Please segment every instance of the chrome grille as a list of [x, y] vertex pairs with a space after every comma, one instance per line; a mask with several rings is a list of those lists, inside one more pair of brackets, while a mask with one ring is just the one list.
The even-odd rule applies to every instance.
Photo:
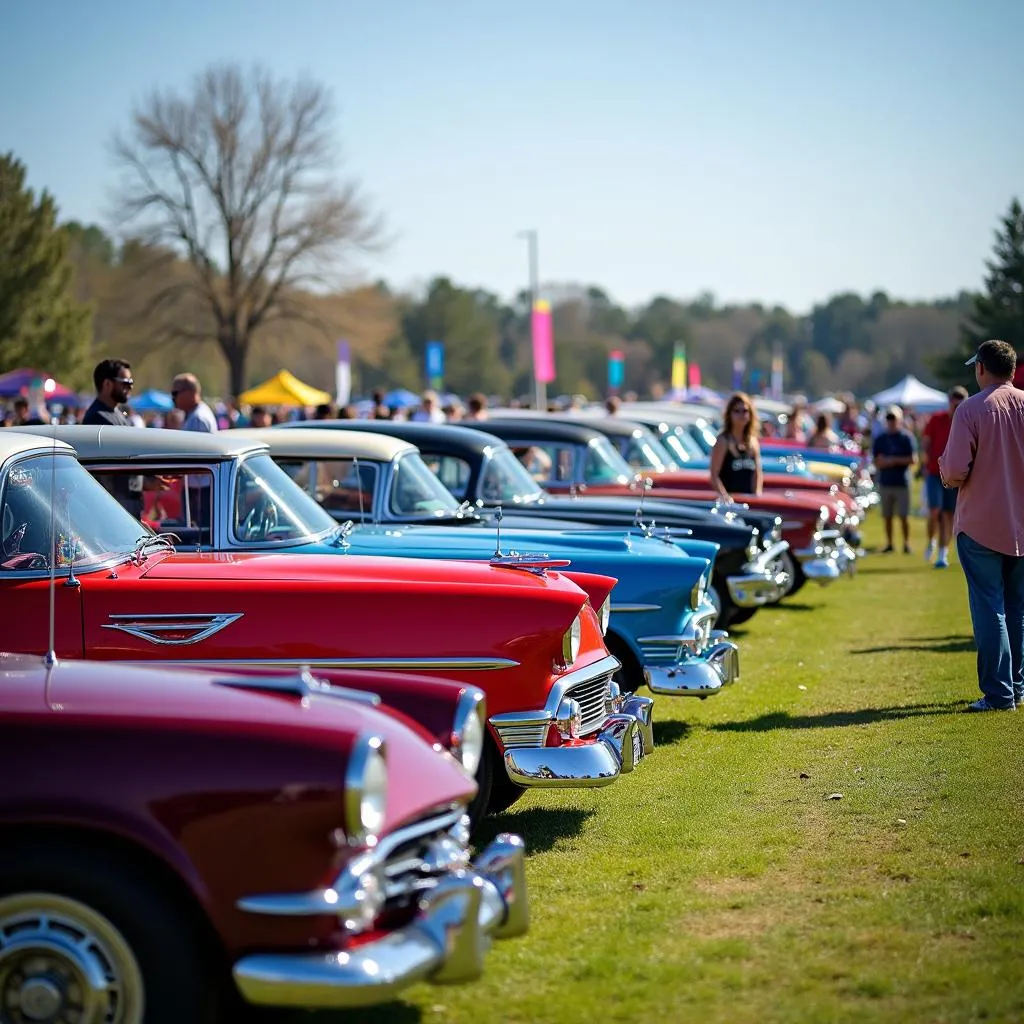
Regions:
[[544, 745], [549, 723], [544, 721], [539, 723], [519, 724], [496, 724], [495, 727], [505, 748], [524, 747], [539, 747]]
[[566, 696], [570, 697], [579, 703], [582, 713], [581, 735], [586, 735], [599, 729], [607, 716], [607, 703], [609, 676], [601, 676], [596, 679], [582, 683], [568, 690]]
[[468, 863], [468, 828], [459, 812], [453, 825], [451, 814], [429, 819], [399, 832], [400, 841], [387, 851], [380, 869], [386, 897], [386, 908], [393, 909], [405, 906], [423, 891], [433, 887], [439, 877]]
[[662, 643], [647, 643], [639, 642], [642, 660], [644, 664], [658, 665], [673, 664], [680, 660], [680, 644], [673, 645]]

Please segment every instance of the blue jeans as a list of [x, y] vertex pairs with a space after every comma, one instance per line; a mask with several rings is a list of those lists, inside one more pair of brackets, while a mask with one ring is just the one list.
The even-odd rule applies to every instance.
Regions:
[[1016, 557], [993, 551], [961, 532], [956, 537], [959, 558], [967, 580], [969, 603], [977, 651], [977, 665], [980, 690], [991, 705], [1002, 708], [1011, 707], [1017, 701], [1024, 701], [1024, 557]]

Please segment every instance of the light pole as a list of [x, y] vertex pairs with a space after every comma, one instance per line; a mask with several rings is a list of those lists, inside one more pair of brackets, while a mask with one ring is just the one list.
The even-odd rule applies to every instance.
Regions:
[[529, 279], [529, 318], [531, 341], [531, 365], [533, 369], [534, 387], [534, 401], [537, 410], [543, 412], [547, 409], [546, 390], [546, 383], [537, 379], [537, 370], [535, 353], [536, 339], [534, 335], [534, 320], [533, 316], [535, 305], [539, 297], [538, 266], [537, 246], [538, 234], [537, 229], [528, 229], [518, 233], [517, 238], [526, 238], [528, 245]]

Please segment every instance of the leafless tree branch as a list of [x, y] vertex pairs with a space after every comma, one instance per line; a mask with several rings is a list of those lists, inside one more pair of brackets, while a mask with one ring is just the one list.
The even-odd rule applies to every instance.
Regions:
[[369, 214], [356, 186], [336, 179], [332, 102], [322, 85], [306, 80], [280, 82], [259, 67], [247, 74], [234, 65], [212, 67], [198, 77], [188, 97], [154, 91], [134, 112], [129, 133], [114, 140], [114, 156], [124, 175], [117, 206], [121, 222], [132, 226], [149, 245], [170, 246], [189, 262], [196, 285], [217, 325], [217, 341], [231, 368], [232, 388], [243, 387], [245, 360], [254, 332], [268, 321], [289, 316], [295, 290], [331, 284], [347, 256], [376, 249], [384, 242], [381, 221]]

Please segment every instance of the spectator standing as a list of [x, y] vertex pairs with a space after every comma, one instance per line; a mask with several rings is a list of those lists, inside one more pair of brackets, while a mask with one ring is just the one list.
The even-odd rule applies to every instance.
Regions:
[[486, 396], [481, 392], [477, 392], [470, 395], [467, 400], [467, 412], [464, 418], [467, 421], [476, 422], [488, 419], [488, 401]]
[[423, 393], [420, 406], [410, 416], [411, 421], [435, 423], [445, 423], [445, 417], [439, 406], [438, 397], [435, 391], [428, 390]]
[[911, 553], [909, 538], [910, 471], [915, 461], [917, 446], [913, 435], [902, 426], [902, 410], [897, 406], [890, 406], [885, 413], [885, 429], [875, 437], [872, 447], [872, 455], [877, 469], [882, 512], [887, 544], [882, 553], [893, 553], [893, 518], [898, 517], [901, 525], [904, 554]]
[[938, 554], [935, 564], [936, 568], [948, 568], [948, 549], [952, 537], [953, 517], [956, 506], [957, 492], [955, 488], [948, 488], [943, 485], [939, 467], [939, 460], [947, 445], [954, 413], [962, 401], [968, 397], [966, 389], [958, 385], [948, 392], [948, 410], [932, 414], [922, 432], [921, 448], [925, 459], [925, 485], [928, 514], [928, 541], [925, 553], [926, 562], [935, 555], [937, 540]]
[[958, 554], [967, 582], [969, 604], [977, 652], [978, 683], [983, 697], [968, 706], [969, 711], [1011, 710], [1024, 701], [1024, 392], [1012, 386], [1017, 356], [1010, 344], [998, 340], [987, 340], [966, 365], [973, 365], [980, 392], [961, 402], [952, 421], [948, 442], [938, 462], [944, 485], [959, 488], [954, 523]]
[[219, 427], [216, 417], [207, 403], [202, 400], [201, 387], [196, 375], [185, 373], [175, 377], [172, 383], [171, 394], [176, 407], [184, 412], [185, 418], [182, 429], [200, 432], [219, 432]]
[[750, 397], [740, 391], [731, 396], [724, 411], [723, 426], [710, 455], [710, 479], [712, 487], [727, 501], [732, 501], [735, 494], [762, 494], [763, 478], [758, 437], [760, 432], [756, 410]]
[[134, 385], [130, 363], [122, 359], [107, 358], [101, 361], [94, 367], [93, 375], [96, 397], [87, 410], [82, 420], [83, 425], [105, 425], [128, 426], [133, 425], [122, 408], [128, 401]]

